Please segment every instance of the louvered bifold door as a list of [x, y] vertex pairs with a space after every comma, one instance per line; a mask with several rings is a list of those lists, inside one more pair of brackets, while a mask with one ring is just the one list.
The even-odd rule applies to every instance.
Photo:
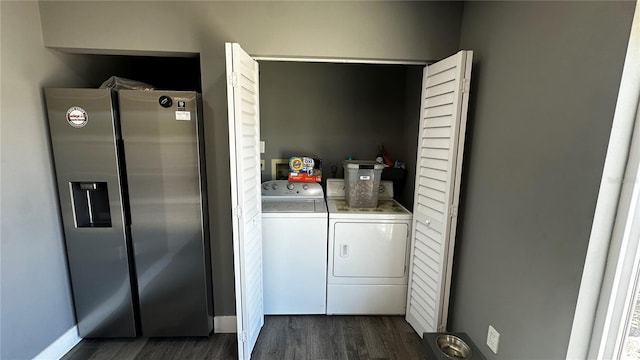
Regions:
[[457, 212], [464, 141], [472, 51], [461, 51], [452, 56], [427, 67], [424, 71], [417, 159], [410, 273], [406, 318], [420, 336], [425, 332], [443, 331], [446, 327]]
[[264, 322], [262, 270], [262, 243], [260, 181], [258, 63], [253, 59], [237, 44], [226, 43], [226, 49], [228, 86], [227, 86], [229, 125], [231, 185], [232, 201], [234, 261], [239, 359], [250, 359], [252, 351]]

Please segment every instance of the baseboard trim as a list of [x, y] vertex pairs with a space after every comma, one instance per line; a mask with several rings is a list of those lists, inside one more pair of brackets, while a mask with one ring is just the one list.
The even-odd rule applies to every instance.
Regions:
[[237, 333], [237, 329], [236, 316], [214, 316], [214, 333]]
[[59, 359], [68, 352], [83, 339], [78, 336], [77, 326], [73, 326], [57, 339], [32, 359], [37, 360], [44, 360]]
[[[82, 340], [78, 335], [77, 326], [73, 326], [62, 335], [33, 358], [33, 360], [42, 360], [59, 359], [63, 356]], [[236, 333], [237, 331], [236, 316], [214, 316], [214, 333]]]

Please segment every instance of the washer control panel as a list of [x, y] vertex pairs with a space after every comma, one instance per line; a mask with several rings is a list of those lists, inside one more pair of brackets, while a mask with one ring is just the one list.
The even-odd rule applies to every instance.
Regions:
[[287, 180], [269, 180], [261, 184], [261, 193], [262, 197], [295, 198], [314, 198], [312, 199], [324, 198], [324, 193], [322, 187], [319, 183], [301, 182], [291, 182]]

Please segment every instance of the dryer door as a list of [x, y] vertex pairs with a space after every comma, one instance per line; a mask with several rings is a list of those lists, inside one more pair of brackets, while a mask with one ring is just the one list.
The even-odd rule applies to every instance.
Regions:
[[333, 266], [333, 276], [340, 277], [347, 277], [396, 278], [402, 278], [405, 274], [405, 268], [408, 245], [408, 223], [355, 222], [337, 222], [335, 228]]

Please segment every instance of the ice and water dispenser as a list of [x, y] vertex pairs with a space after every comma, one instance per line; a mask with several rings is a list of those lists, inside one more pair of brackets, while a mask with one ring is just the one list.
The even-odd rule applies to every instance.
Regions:
[[111, 227], [111, 216], [109, 202], [108, 191], [106, 182], [70, 182], [75, 222], [77, 228], [86, 227]]

